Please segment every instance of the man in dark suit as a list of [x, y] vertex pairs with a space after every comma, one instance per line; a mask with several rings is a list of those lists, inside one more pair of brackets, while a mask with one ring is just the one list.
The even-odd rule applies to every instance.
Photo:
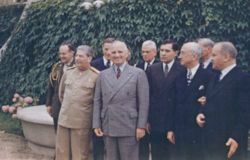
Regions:
[[211, 59], [212, 53], [212, 49], [214, 45], [214, 43], [211, 39], [207, 38], [200, 38], [199, 40], [198, 38], [198, 43], [202, 48], [201, 64], [204, 69], [212, 70], [212, 57]]
[[143, 60], [144, 61], [139, 62], [136, 66], [136, 67], [140, 68], [145, 71], [146, 71], [147, 68], [151, 65], [155, 63], [157, 63], [160, 61], [156, 59], [157, 51], [157, 47], [154, 41], [150, 40], [146, 40], [148, 41], [144, 41], [142, 45], [141, 51], [142, 53], [141, 52]]
[[59, 100], [58, 89], [59, 91], [59, 86], [63, 73], [69, 68], [73, 67], [74, 63], [74, 58], [75, 48], [71, 43], [65, 42], [64, 44], [63, 42], [59, 48], [59, 55], [60, 61], [53, 65], [52, 70], [49, 76], [48, 88], [47, 89], [46, 103], [47, 111], [53, 118], [55, 131], [57, 130], [57, 126], [59, 113], [60, 112], [61, 104]]
[[201, 113], [197, 117], [197, 122], [203, 129], [203, 139], [204, 155], [206, 160], [225, 160], [229, 159], [242, 160], [246, 160], [247, 138], [250, 120], [249, 94], [250, 90], [250, 86], [249, 76], [241, 71], [236, 65], [236, 61], [237, 51], [233, 44], [229, 42], [220, 42], [215, 44], [212, 51], [213, 68], [221, 72], [219, 75], [212, 78], [208, 86], [206, 97], [201, 108]]
[[113, 38], [107, 38], [103, 41], [102, 48], [103, 56], [96, 59], [91, 62], [91, 66], [92, 66], [100, 71], [101, 71], [110, 67], [111, 65], [112, 67], [112, 61], [110, 59], [110, 48], [115, 39]]
[[167, 133], [172, 125], [171, 122], [173, 118], [172, 110], [173, 110], [175, 103], [175, 99], [174, 86], [176, 78], [185, 70], [175, 59], [177, 54], [178, 47], [176, 43], [170, 40], [166, 40], [161, 44], [160, 49], [160, 58], [161, 62], [151, 65], [147, 70], [147, 74], [149, 82], [150, 90], [150, 105], [149, 116], [150, 136], [151, 150], [152, 156], [152, 160], [166, 160], [169, 156], [168, 149], [169, 151], [169, 143], [167, 139]]
[[[155, 63], [157, 63], [160, 61], [156, 59], [157, 51], [157, 47], [155, 42], [151, 40], [145, 40], [142, 45], [141, 52], [143, 60], [144, 61], [139, 62], [136, 66], [137, 67], [145, 71], [146, 71], [149, 66]], [[150, 133], [146, 133], [146, 135], [140, 140], [139, 155], [139, 159], [142, 160], [148, 160], [149, 158], [149, 136], [148, 134]]]
[[172, 129], [168, 133], [168, 139], [171, 143], [175, 144], [176, 152], [175, 159], [182, 160], [201, 160], [200, 149], [201, 134], [201, 130], [196, 122], [196, 117], [200, 110], [201, 105], [198, 101], [199, 98], [205, 95], [205, 91], [207, 87], [208, 82], [210, 78], [210, 72], [202, 68], [202, 66], [198, 63], [202, 53], [202, 50], [198, 43], [194, 42], [188, 42], [183, 45], [179, 56], [181, 65], [183, 65], [186, 69], [176, 80], [176, 103], [174, 115], [174, 125]]
[[140, 69], [131, 66], [126, 63], [129, 55], [129, 50], [124, 42], [116, 40], [112, 45], [111, 54], [111, 58], [114, 64], [111, 68], [105, 70], [100, 73], [96, 83], [94, 102], [93, 121], [93, 127], [96, 135], [104, 138], [106, 154], [105, 156], [106, 160], [139, 160], [139, 140], [145, 135], [146, 125], [148, 117], [149, 99], [149, 88], [147, 78], [145, 72]]
[[[113, 64], [111, 60], [110, 53], [111, 46], [115, 39], [113, 38], [107, 38], [103, 40], [102, 48], [103, 56], [96, 59], [91, 62], [91, 66], [92, 66], [100, 71], [102, 71], [109, 68]], [[94, 133], [93, 135], [93, 159], [96, 160], [103, 160], [104, 158], [104, 145], [103, 138], [101, 137], [97, 137]]]

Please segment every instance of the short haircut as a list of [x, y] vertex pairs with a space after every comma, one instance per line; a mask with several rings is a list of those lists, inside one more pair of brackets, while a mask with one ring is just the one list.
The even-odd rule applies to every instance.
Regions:
[[172, 48], [174, 51], [178, 51], [179, 49], [179, 48], [178, 44], [174, 41], [170, 39], [168, 39], [164, 40], [161, 44], [161, 45], [172, 44]]
[[151, 48], [155, 50], [157, 50], [157, 47], [155, 42], [151, 40], [147, 40], [143, 42], [142, 47], [146, 47], [146, 46]]
[[191, 51], [193, 55], [195, 55], [199, 58], [201, 58], [202, 54], [202, 49], [198, 43], [196, 42], [188, 42], [186, 43], [182, 46], [187, 45], [189, 46]]
[[73, 43], [67, 41], [63, 42], [60, 46], [66, 46], [70, 49], [69, 50], [74, 52], [75, 54], [76, 50], [76, 49], [74, 45], [73, 44]]
[[81, 45], [77, 47], [77, 52], [80, 51], [85, 52], [88, 57], [93, 57], [94, 53], [93, 49], [91, 49], [93, 48], [87, 45]]
[[238, 51], [237, 50], [233, 44], [233, 43], [226, 41], [222, 42], [219, 42], [214, 45], [217, 46], [219, 45], [220, 47], [221, 53], [225, 54], [229, 54], [232, 58], [236, 59], [237, 55], [238, 55]]
[[131, 54], [129, 49], [125, 42], [121, 40], [116, 40], [112, 43], [114, 44], [117, 43], [121, 43], [126, 49], [128, 54]]
[[107, 37], [109, 38], [105, 38], [102, 43], [103, 46], [105, 43], [113, 43], [115, 40], [115, 38], [111, 37]]
[[196, 41], [202, 46], [207, 47], [211, 47], [211, 49], [214, 45], [214, 41], [213, 41], [209, 38], [200, 38]]

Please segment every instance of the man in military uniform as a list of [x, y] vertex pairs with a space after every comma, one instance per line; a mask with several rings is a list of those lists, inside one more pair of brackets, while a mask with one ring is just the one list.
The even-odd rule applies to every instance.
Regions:
[[75, 59], [76, 68], [71, 69], [64, 73], [60, 84], [59, 91], [59, 97], [62, 104], [61, 110], [59, 114], [58, 125], [58, 130], [56, 138], [56, 160], [69, 160], [73, 159], [80, 160], [89, 160], [91, 156], [90, 154], [91, 148], [90, 149], [91, 138], [93, 98], [95, 85], [98, 74], [98, 71], [90, 66], [91, 61], [93, 53], [92, 48], [86, 45], [82, 45], [77, 48]]
[[59, 48], [59, 55], [60, 61], [55, 64], [54, 65], [51, 72], [49, 76], [49, 80], [48, 84], [46, 101], [46, 105], [48, 113], [53, 117], [55, 132], [57, 129], [57, 125], [59, 112], [61, 107], [61, 104], [59, 100], [58, 93], [59, 86], [61, 78], [65, 70], [66, 70], [69, 68], [73, 67], [74, 63], [74, 55], [75, 49], [73, 45], [67, 42], [63, 42]]

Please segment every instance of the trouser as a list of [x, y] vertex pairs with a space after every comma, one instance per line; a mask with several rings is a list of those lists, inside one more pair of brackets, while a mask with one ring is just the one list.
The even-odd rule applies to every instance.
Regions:
[[151, 132], [150, 135], [151, 151], [152, 156], [152, 160], [167, 160], [171, 158], [171, 157], [170, 153], [173, 151], [170, 151], [171, 147], [171, 145], [168, 141], [166, 137], [166, 133], [156, 132]]
[[124, 137], [116, 137], [104, 136], [104, 142], [106, 151], [105, 160], [139, 160], [139, 144], [135, 137], [134, 136]]
[[139, 145], [139, 159], [142, 160], [149, 160], [149, 152], [150, 154], [149, 147], [149, 135], [147, 134], [140, 140]]
[[86, 129], [80, 128], [82, 129], [76, 129], [66, 128], [60, 125], [58, 125], [58, 128], [56, 138], [56, 160], [90, 160], [91, 158], [91, 147], [90, 142], [91, 144], [91, 129]]
[[104, 160], [104, 144], [103, 137], [97, 137], [94, 133], [93, 135], [93, 159], [96, 160]]

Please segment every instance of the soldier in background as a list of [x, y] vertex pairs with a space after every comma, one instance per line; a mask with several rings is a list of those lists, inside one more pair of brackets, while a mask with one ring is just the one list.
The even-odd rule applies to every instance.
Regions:
[[49, 79], [47, 91], [46, 102], [47, 112], [52, 116], [54, 124], [55, 131], [57, 130], [57, 126], [59, 111], [60, 113], [61, 104], [59, 100], [58, 92], [59, 88], [60, 81], [63, 74], [67, 69], [73, 67], [74, 65], [74, 58], [75, 48], [71, 43], [65, 42], [61, 44], [59, 48], [59, 55], [60, 61], [53, 65], [52, 70], [49, 76]]

